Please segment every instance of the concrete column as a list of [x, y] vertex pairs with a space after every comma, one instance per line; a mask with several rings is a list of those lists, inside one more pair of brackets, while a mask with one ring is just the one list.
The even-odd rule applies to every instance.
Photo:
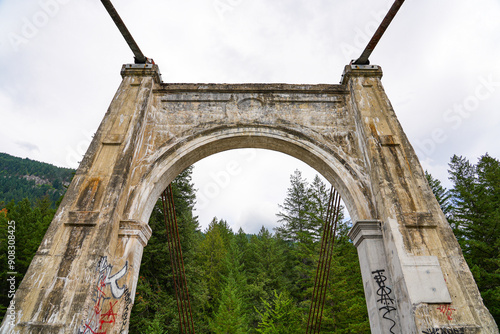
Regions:
[[46, 334], [81, 333], [119, 333], [127, 329], [143, 248], [150, 234], [149, 228], [145, 222], [123, 222], [123, 209], [129, 196], [130, 178], [133, 158], [141, 144], [137, 135], [143, 128], [154, 90], [160, 82], [158, 66], [147, 64], [143, 65], [124, 65], [122, 72], [123, 80], [71, 183], [59, 208], [14, 298], [15, 306], [15, 321], [3, 321], [0, 333], [42, 333]]
[[359, 258], [364, 288], [370, 323], [371, 333], [378, 334], [397, 333], [401, 333], [397, 302], [394, 294], [392, 281], [390, 273], [388, 269], [381, 228], [381, 222], [377, 220], [370, 221], [359, 221], [354, 224], [349, 233], [350, 237], [357, 249]]
[[380, 67], [375, 65], [348, 65], [344, 73], [343, 81], [350, 93], [350, 101], [349, 106], [354, 116], [363, 154], [364, 163], [368, 172], [377, 212], [376, 218], [382, 222], [381, 226], [387, 269], [391, 277], [399, 315], [401, 331], [406, 334], [441, 333], [498, 333], [498, 329], [491, 315], [485, 307], [455, 237], [430, 188], [418, 159], [401, 126], [381, 83], [382, 71]]
[[109, 261], [107, 256], [102, 256], [96, 266], [91, 290], [92, 300], [91, 304], [87, 306], [87, 310], [83, 310], [84, 317], [80, 325], [78, 333], [86, 334], [99, 333], [128, 333], [130, 314], [133, 307], [143, 250], [152, 234], [151, 229], [148, 224], [135, 221], [121, 221], [119, 225], [118, 242], [114, 255]]

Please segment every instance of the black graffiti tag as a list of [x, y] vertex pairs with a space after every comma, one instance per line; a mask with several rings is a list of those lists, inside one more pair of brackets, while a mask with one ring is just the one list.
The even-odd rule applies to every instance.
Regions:
[[381, 303], [383, 306], [379, 308], [379, 311], [384, 311], [382, 316], [383, 318], [392, 322], [392, 325], [390, 329], [390, 333], [394, 334], [395, 333], [391, 330], [395, 327], [396, 323], [394, 320], [388, 317], [392, 311], [396, 311], [396, 307], [394, 307], [394, 299], [390, 295], [392, 291], [385, 283], [387, 278], [384, 274], [385, 270], [380, 270], [373, 271], [374, 277], [373, 277], [379, 288], [377, 291], [378, 298], [377, 302]]
[[131, 294], [128, 288], [127, 287], [124, 294], [125, 302], [125, 308], [122, 315], [122, 324], [120, 329], [120, 333], [123, 333], [128, 324], [128, 320], [132, 302], [131, 295]]
[[422, 334], [465, 334], [465, 328], [430, 328], [426, 330], [424, 330], [423, 329]]

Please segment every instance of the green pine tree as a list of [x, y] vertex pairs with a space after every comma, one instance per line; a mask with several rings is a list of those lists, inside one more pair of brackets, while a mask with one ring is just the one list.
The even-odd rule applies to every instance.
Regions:
[[220, 302], [216, 313], [210, 323], [211, 330], [216, 334], [245, 334], [249, 332], [248, 321], [246, 311], [245, 302], [243, 295], [242, 287], [236, 280], [237, 273], [232, 270], [231, 269], [221, 293]]
[[[153, 231], [152, 236], [144, 250], [136, 292], [136, 296], [131, 314], [129, 333], [160, 333], [164, 332], [175, 333], [179, 331], [179, 318], [175, 296], [166, 230], [162, 202], [158, 200], [149, 220], [149, 224]], [[186, 275], [195, 322], [197, 329], [205, 328], [208, 324], [202, 319], [196, 319], [202, 312], [206, 293], [206, 286], [196, 278], [199, 272], [194, 260], [201, 234], [197, 220], [192, 214], [195, 195], [191, 179], [192, 168], [188, 168], [175, 179], [172, 184], [176, 214], [185, 267]]]
[[437, 179], [433, 178], [431, 174], [425, 171], [425, 175], [433, 193], [435, 196], [441, 208], [447, 219], [451, 219], [452, 217], [453, 206], [451, 202], [451, 195], [450, 191], [443, 187], [441, 181]]
[[500, 161], [486, 154], [480, 158], [476, 165], [471, 164], [466, 158], [456, 156], [452, 157], [450, 164], [450, 178], [454, 185], [452, 192], [454, 208], [453, 219], [456, 223], [456, 232], [466, 260], [473, 274], [484, 301], [497, 323], [500, 323], [500, 210]]
[[273, 298], [270, 302], [263, 300], [263, 309], [257, 311], [261, 319], [258, 325], [256, 332], [266, 334], [286, 334], [303, 333], [304, 331], [302, 324], [300, 311], [296, 306], [294, 302], [286, 292], [278, 293], [275, 290]]

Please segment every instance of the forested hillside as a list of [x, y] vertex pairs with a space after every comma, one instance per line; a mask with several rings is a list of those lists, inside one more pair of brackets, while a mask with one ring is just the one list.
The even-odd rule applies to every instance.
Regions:
[[0, 153], [0, 202], [9, 202], [13, 200], [17, 202], [27, 198], [30, 202], [34, 202], [42, 197], [47, 196], [53, 206], [65, 191], [65, 186], [69, 185], [75, 171], [71, 169], [57, 167], [49, 164], [27, 159], [18, 158], [4, 153]]
[[[191, 179], [192, 167], [179, 175], [173, 183], [174, 198], [195, 326], [197, 333], [303, 333], [312, 294], [322, 222], [328, 197], [326, 185], [317, 178], [308, 183], [298, 170], [291, 176], [287, 196], [276, 214], [279, 227], [272, 231], [262, 228], [257, 235], [247, 235], [244, 230], [233, 231], [224, 219], [214, 218], [206, 230], [201, 231], [196, 217], [193, 213], [196, 195]], [[449, 221], [459, 242], [486, 304], [496, 321], [500, 322], [500, 232], [498, 228], [500, 220], [500, 161], [485, 154], [475, 165], [462, 157], [453, 156], [448, 169], [453, 188], [446, 190], [440, 182], [427, 173], [429, 183]], [[154, 232], [144, 252], [130, 324], [130, 333], [144, 334], [178, 333], [178, 315], [162, 210], [158, 204], [154, 209], [149, 222]], [[346, 235], [349, 228], [349, 222], [341, 221], [335, 246], [322, 324], [322, 333], [369, 333], [369, 327], [356, 250]], [[16, 240], [23, 240], [16, 245], [16, 283], [20, 282], [28, 267], [55, 212], [53, 199], [43, 192], [33, 194], [30, 199], [14, 200], [8, 197], [15, 193], [15, 188], [0, 189], [4, 203], [0, 202], [0, 318], [4, 313], [8, 302], [7, 259], [8, 221], [16, 220]], [[1, 179], [10, 179], [30, 175], [49, 181], [53, 190], [57, 179], [64, 183], [71, 178], [71, 170], [62, 170], [33, 161], [1, 155]], [[11, 161], [17, 169], [10, 166], [4, 161]], [[44, 168], [37, 171], [38, 164]]]

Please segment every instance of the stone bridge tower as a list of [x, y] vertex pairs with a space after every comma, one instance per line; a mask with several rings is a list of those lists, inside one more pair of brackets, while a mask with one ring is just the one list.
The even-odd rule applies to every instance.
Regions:
[[225, 150], [240, 148], [261, 148], [279, 151], [298, 158], [317, 170], [340, 192], [354, 223], [350, 236], [358, 250], [372, 333], [498, 333], [498, 328], [483, 302], [460, 248], [427, 182], [417, 157], [398, 120], [381, 84], [382, 70], [376, 65], [348, 65], [339, 85], [239, 84], [166, 84], [161, 82], [157, 65], [124, 65], [122, 71], [123, 80], [75, 176], [15, 297], [15, 312], [4, 320], [0, 333], [41, 333], [46, 334], [79, 333], [127, 333], [143, 251], [151, 234], [148, 220], [158, 196], [180, 172], [200, 159]]

